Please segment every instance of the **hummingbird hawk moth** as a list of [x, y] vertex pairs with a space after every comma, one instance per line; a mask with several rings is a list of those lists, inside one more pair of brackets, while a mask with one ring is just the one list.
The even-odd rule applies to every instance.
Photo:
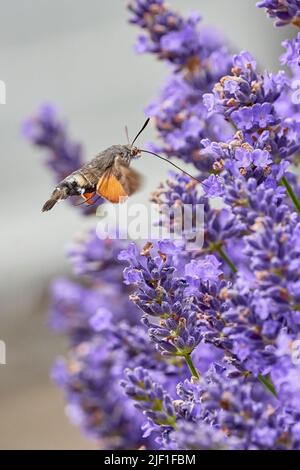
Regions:
[[[71, 196], [82, 196], [84, 200], [87, 204], [93, 204], [92, 200], [97, 195], [113, 203], [117, 203], [136, 192], [139, 188], [141, 184], [141, 175], [130, 167], [131, 160], [140, 157], [142, 152], [151, 154], [169, 163], [192, 178], [201, 183], [201, 182], [172, 162], [153, 152], [133, 146], [140, 135], [148, 125], [150, 118], [148, 118], [141, 129], [136, 136], [131, 144], [125, 145], [114, 145], [101, 152], [89, 162], [85, 164], [80, 168], [69, 175], [56, 186], [49, 200], [48, 199], [41, 210], [44, 212], [51, 210], [57, 202], [66, 199]], [[127, 127], [126, 129], [128, 141], [129, 141]]]

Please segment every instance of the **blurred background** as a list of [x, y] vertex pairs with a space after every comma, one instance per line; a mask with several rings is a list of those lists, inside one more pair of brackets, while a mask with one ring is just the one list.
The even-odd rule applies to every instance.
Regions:
[[[0, 365], [0, 416], [1, 422], [0, 449], [88, 449], [97, 447], [81, 436], [79, 430], [71, 425], [64, 413], [63, 396], [49, 380], [49, 372], [55, 357], [64, 353], [65, 342], [47, 327], [47, 290], [49, 282], [57, 275], [67, 275], [71, 270], [64, 253], [66, 244], [87, 225], [93, 225], [95, 219], [84, 219], [67, 204], [61, 204], [52, 212], [42, 215], [40, 208], [52, 190], [53, 182], [51, 175], [43, 165], [43, 157], [20, 136], [20, 125], [25, 118], [35, 113], [39, 105], [46, 101], [55, 103], [68, 123], [73, 139], [83, 142], [86, 160], [108, 146], [125, 141], [124, 124], [128, 125], [132, 136], [144, 121], [143, 109], [156, 95], [167, 73], [166, 67], [149, 56], [136, 57], [132, 48], [138, 30], [127, 24], [126, 0], [29, 0], [25, 2], [0, 0], [1, 23], [0, 34], [0, 79], [6, 83], [7, 90], [6, 105], [0, 105], [1, 196], [0, 329], [0, 340], [5, 341], [7, 350], [7, 365]], [[205, 23], [216, 26], [237, 50], [249, 49], [262, 65], [274, 71], [279, 68], [278, 56], [282, 51], [280, 43], [289, 34], [287, 29], [275, 29], [262, 10], [255, 8], [256, 0], [169, 0], [169, 4], [184, 13], [193, 10], [201, 12]], [[168, 169], [165, 165], [145, 157], [135, 163], [135, 167], [146, 176], [144, 190], [136, 198], [146, 200], [148, 195], [164, 177]], [[145, 132], [141, 141], [149, 140], [153, 135], [151, 128]]]

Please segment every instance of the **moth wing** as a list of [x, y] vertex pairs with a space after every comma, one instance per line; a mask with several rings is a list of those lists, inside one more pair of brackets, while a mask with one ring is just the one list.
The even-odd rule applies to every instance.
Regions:
[[119, 203], [121, 199], [127, 197], [128, 195], [122, 185], [117, 178], [113, 173], [112, 168], [110, 168], [99, 178], [96, 191], [98, 195], [104, 198], [113, 203]]
[[90, 161], [81, 167], [81, 172], [85, 178], [90, 184], [90, 186], [96, 188], [100, 178], [108, 176], [110, 170], [114, 164], [115, 156], [110, 152], [107, 156], [107, 151], [105, 151], [100, 153]]
[[88, 205], [93, 205], [93, 203], [94, 203], [92, 199], [93, 199], [93, 198], [96, 193], [94, 192], [90, 192], [88, 193], [84, 193], [83, 192], [82, 197]]
[[113, 168], [113, 172], [116, 177], [124, 189], [127, 195], [130, 196], [140, 189], [142, 181], [142, 177], [138, 172], [126, 165], [115, 165]]
[[127, 165], [122, 163], [119, 158], [116, 158], [114, 164], [107, 170], [103, 174], [99, 179], [97, 186], [97, 194], [113, 203], [119, 203], [123, 199], [131, 195], [139, 189], [141, 184], [141, 176]]

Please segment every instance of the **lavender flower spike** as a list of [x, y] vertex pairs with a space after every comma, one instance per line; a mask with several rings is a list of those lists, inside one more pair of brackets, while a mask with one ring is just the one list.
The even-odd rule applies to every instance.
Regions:
[[[70, 139], [65, 125], [59, 118], [56, 108], [48, 103], [41, 106], [36, 115], [26, 120], [23, 124], [22, 130], [23, 134], [32, 144], [40, 149], [46, 149], [47, 155], [46, 164], [54, 174], [55, 180], [58, 183], [71, 173], [81, 167], [84, 162], [82, 155], [82, 148], [80, 144]], [[85, 205], [81, 205], [82, 211], [87, 214], [94, 213], [97, 206], [103, 203], [103, 199], [95, 198], [95, 205], [91, 206]], [[70, 199], [71, 203], [76, 205], [78, 201]], [[79, 203], [83, 201], [80, 199]]]
[[300, 27], [300, 0], [262, 0], [257, 3], [258, 8], [266, 8], [267, 12], [270, 17], [275, 19], [275, 26], [283, 26], [291, 23], [296, 26]]
[[145, 416], [154, 424], [163, 428], [170, 429], [174, 427], [176, 423], [176, 416], [171, 397], [169, 395], [160, 385], [153, 381], [146, 370], [141, 367], [139, 367], [133, 370], [127, 369], [125, 372], [128, 380], [121, 382], [126, 394], [136, 402], [135, 406], [142, 411]]
[[23, 125], [23, 134], [31, 143], [40, 148], [48, 150], [47, 164], [54, 173], [57, 181], [64, 179], [67, 175], [78, 169], [83, 164], [82, 149], [80, 144], [71, 140], [68, 135], [65, 124], [61, 122], [55, 107], [49, 104], [44, 104], [39, 109], [36, 115], [26, 120]]
[[[168, 63], [171, 76], [159, 98], [146, 110], [154, 119], [162, 143], [154, 148], [168, 157], [176, 157], [195, 166], [199, 184], [185, 175], [172, 173], [151, 197], [159, 209], [159, 224], [175, 234], [177, 226], [185, 229], [180, 240], [151, 240], [142, 247], [132, 242], [98, 239], [95, 229], [78, 239], [68, 249], [74, 273], [72, 280], [58, 279], [52, 284], [51, 324], [68, 338], [69, 352], [66, 359], [57, 361], [52, 377], [63, 390], [67, 402], [66, 413], [85, 433], [107, 449], [200, 450], [205, 449], [258, 450], [300, 450], [300, 187], [297, 180], [300, 144], [300, 111], [298, 91], [300, 35], [283, 43], [286, 51], [281, 61], [291, 69], [274, 74], [261, 71], [252, 55], [246, 50], [232, 57], [223, 39], [201, 25], [198, 13], [185, 17], [172, 11], [163, 0], [133, 0], [130, 4], [130, 21], [143, 30], [137, 46], [138, 52], [149, 52]], [[46, 105], [22, 129], [30, 141], [49, 152], [48, 165], [59, 180], [83, 163], [80, 146], [72, 141], [53, 107]], [[300, 0], [266, 0], [258, 2], [279, 25], [292, 23], [300, 27]], [[191, 224], [185, 228], [175, 206], [179, 210], [189, 207]], [[190, 249], [192, 236], [203, 228], [201, 242]], [[196, 208], [200, 205], [203, 211], [200, 215]]]

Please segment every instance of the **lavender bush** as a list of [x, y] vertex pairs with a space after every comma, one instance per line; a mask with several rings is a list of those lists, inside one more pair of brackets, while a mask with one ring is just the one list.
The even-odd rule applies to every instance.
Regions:
[[[53, 327], [68, 336], [70, 348], [69, 357], [58, 360], [53, 371], [54, 380], [65, 391], [68, 414], [88, 436], [97, 439], [100, 447], [112, 449], [287, 449], [300, 449], [300, 368], [299, 364], [300, 314], [300, 191], [294, 171], [299, 161], [300, 131], [300, 110], [295, 85], [299, 79], [300, 35], [283, 43], [285, 52], [280, 60], [288, 69], [275, 74], [261, 70], [247, 50], [233, 56], [222, 38], [212, 29], [202, 28], [200, 17], [194, 13], [186, 19], [169, 9], [162, 0], [134, 0], [129, 5], [130, 21], [143, 31], [136, 44], [137, 53], [149, 53], [167, 62], [171, 72], [169, 80], [155, 101], [146, 109], [156, 126], [160, 143], [152, 147], [169, 158], [175, 157], [192, 164], [202, 185], [181, 174], [171, 173], [169, 178], [151, 197], [159, 207], [166, 204], [203, 204], [205, 209], [205, 233], [203, 249], [189, 252], [183, 239], [180, 249], [172, 240], [150, 241], [143, 248], [134, 243], [98, 239], [94, 229], [70, 247], [69, 254], [78, 280], [58, 279], [52, 286], [51, 320]], [[64, 127], [52, 108], [46, 107], [24, 127], [26, 134], [33, 143], [49, 150], [48, 164], [59, 180], [81, 164], [80, 148], [71, 142]], [[279, 25], [300, 25], [300, 0], [274, 0], [258, 2]], [[217, 196], [220, 209], [212, 202]], [[162, 213], [160, 224], [165, 223]]]

